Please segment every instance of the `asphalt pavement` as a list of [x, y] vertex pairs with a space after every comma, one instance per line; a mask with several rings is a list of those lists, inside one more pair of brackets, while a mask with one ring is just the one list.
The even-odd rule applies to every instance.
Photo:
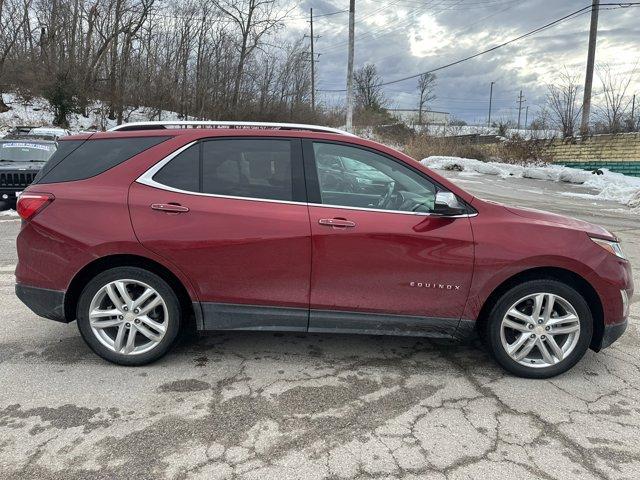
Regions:
[[[501, 370], [476, 341], [470, 345], [439, 343], [416, 338], [252, 332], [214, 333], [184, 341], [161, 361], [141, 368], [126, 368], [108, 364], [89, 351], [78, 334], [75, 324], [63, 325], [37, 318], [14, 296], [15, 238], [20, 227], [17, 218], [1, 215], [0, 224], [0, 479], [21, 479], [196, 479], [236, 478], [243, 479], [442, 479], [514, 478], [575, 479], [638, 479], [640, 475], [640, 303], [637, 293], [632, 301], [630, 327], [617, 344], [597, 354], [590, 351], [572, 371], [549, 381], [517, 379]], [[640, 216], [615, 203], [564, 195], [566, 191], [589, 193], [581, 187], [542, 181], [447, 173], [462, 186], [484, 198], [554, 211], [602, 224], [619, 235], [635, 269], [635, 284], [640, 287]]]

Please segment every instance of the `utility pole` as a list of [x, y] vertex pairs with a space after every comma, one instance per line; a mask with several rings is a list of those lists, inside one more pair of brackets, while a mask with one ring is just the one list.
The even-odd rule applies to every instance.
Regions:
[[346, 127], [347, 131], [352, 132], [353, 126], [352, 122], [353, 120], [353, 74], [354, 52], [354, 41], [355, 19], [355, 0], [350, 0], [349, 13], [349, 30], [348, 53], [347, 91], [347, 98]]
[[523, 93], [521, 89], [520, 92], [518, 102], [519, 106], [518, 111], [518, 118], [517, 129], [519, 130], [521, 126], [521, 120], [522, 106], [523, 104], [526, 100], [523, 99]]
[[490, 129], [491, 125], [491, 119], [492, 107], [492, 103], [493, 87], [495, 83], [493, 80], [491, 83], [490, 90], [489, 109], [488, 116], [488, 120], [487, 125]]
[[525, 112], [525, 121], [524, 128], [527, 129], [528, 127], [528, 118], [529, 106], [527, 106]]
[[310, 40], [311, 62], [311, 101], [312, 111], [315, 111], [315, 67], [314, 44], [313, 16], [313, 8], [310, 8]]
[[599, 0], [592, 0], [591, 22], [590, 29], [588, 55], [584, 90], [583, 111], [582, 109], [581, 135], [588, 135], [591, 104], [593, 77], [596, 50], [598, 26], [598, 21], [600, 2]]

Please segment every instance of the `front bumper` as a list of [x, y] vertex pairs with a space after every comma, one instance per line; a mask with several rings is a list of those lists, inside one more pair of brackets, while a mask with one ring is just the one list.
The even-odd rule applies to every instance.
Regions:
[[626, 318], [622, 323], [609, 325], [605, 325], [603, 334], [601, 342], [598, 350], [609, 347], [611, 345], [622, 336], [626, 329], [628, 325], [628, 321]]
[[15, 289], [16, 294], [19, 299], [37, 315], [58, 322], [69, 323], [65, 316], [64, 309], [64, 302], [65, 292], [35, 287], [28, 286], [20, 284], [16, 284]]
[[0, 201], [17, 201], [18, 195], [27, 187], [18, 188], [14, 188], [16, 189], [3, 187], [0, 190]]

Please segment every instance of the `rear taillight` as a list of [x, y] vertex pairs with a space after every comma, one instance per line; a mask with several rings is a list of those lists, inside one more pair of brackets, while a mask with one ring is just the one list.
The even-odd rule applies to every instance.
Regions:
[[20, 217], [24, 220], [28, 220], [44, 209], [54, 200], [54, 195], [47, 193], [23, 193], [18, 198], [16, 210]]

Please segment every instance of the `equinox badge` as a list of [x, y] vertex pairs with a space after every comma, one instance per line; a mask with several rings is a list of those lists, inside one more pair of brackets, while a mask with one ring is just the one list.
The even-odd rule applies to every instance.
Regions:
[[444, 290], [460, 290], [460, 286], [458, 285], [443, 284], [435, 283], [411, 282], [410, 282], [409, 286], [419, 288], [439, 289]]

